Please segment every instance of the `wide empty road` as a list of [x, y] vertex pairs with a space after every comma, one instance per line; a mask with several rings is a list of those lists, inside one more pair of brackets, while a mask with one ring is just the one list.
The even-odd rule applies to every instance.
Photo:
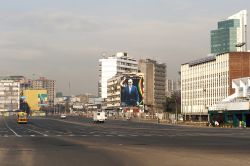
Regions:
[[250, 129], [244, 129], [201, 128], [194, 127], [163, 125], [147, 123], [140, 123], [129, 121], [109, 120], [103, 124], [93, 124], [90, 119], [79, 117], [68, 117], [64, 120], [57, 118], [50, 117], [42, 118], [31, 118], [28, 124], [17, 124], [15, 117], [0, 117], [0, 166], [8, 165], [29, 166], [62, 166], [81, 166], [79, 165], [94, 166], [100, 165], [109, 166], [129, 166], [138, 165], [152, 166], [156, 165], [161, 166], [169, 165], [179, 166], [183, 165], [188, 166], [194, 166], [198, 165], [203, 166], [217, 165], [224, 166], [232, 166], [236, 165], [249, 166], [250, 162], [249, 154], [250, 150]]

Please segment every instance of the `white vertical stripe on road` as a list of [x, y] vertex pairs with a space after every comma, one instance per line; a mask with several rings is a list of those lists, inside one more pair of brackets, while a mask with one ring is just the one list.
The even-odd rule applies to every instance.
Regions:
[[15, 136], [20, 137], [22, 136], [18, 134], [12, 129], [11, 129], [5, 120], [4, 118], [4, 122], [6, 126], [10, 131], [14, 133]]

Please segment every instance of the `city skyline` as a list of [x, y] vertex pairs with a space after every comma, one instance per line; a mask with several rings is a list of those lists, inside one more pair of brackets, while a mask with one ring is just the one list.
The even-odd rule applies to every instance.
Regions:
[[56, 81], [58, 91], [75, 94], [88, 93], [97, 94], [98, 84], [98, 61], [103, 53], [109, 55], [113, 55], [117, 52], [127, 52], [129, 56], [137, 59], [144, 58], [155, 59], [166, 64], [168, 78], [173, 79], [178, 78], [178, 72], [182, 63], [192, 60], [201, 58], [210, 53], [210, 30], [215, 29], [219, 20], [222, 20], [239, 11], [245, 9], [249, 11], [250, 2], [242, 1], [225, 0], [217, 1], [213, 0], [208, 2], [204, 1], [198, 2], [194, 0], [184, 1], [186, 0], [170, 1], [157, 0], [152, 2], [140, 0], [123, 2], [111, 0], [103, 2], [93, 1], [89, 2], [77, 0], [73, 2], [56, 0], [52, 1], [44, 0], [32, 1], [30, 0], [22, 1], [15, 0], [10, 2], [0, 1], [0, 18], [1, 22], [0, 35], [0, 53], [2, 58], [0, 62], [1, 69], [0, 75], [22, 75], [29, 78], [36, 78], [43, 76]]

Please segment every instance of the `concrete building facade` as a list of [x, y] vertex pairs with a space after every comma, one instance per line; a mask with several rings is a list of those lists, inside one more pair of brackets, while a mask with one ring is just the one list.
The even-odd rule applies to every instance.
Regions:
[[50, 80], [44, 77], [40, 77], [39, 79], [33, 80], [32, 81], [32, 88], [35, 89], [39, 89], [39, 90], [43, 89], [47, 90], [48, 96], [48, 98], [49, 106], [53, 106], [54, 105], [54, 101], [56, 92], [55, 91], [55, 87], [56, 85], [55, 80]]
[[243, 78], [233, 79], [232, 82], [232, 88], [234, 89], [234, 93], [226, 98], [210, 107], [209, 108], [210, 122], [217, 121], [221, 124], [227, 124], [231, 126], [238, 127], [243, 127], [242, 120], [245, 124], [243, 125], [246, 127], [250, 127], [250, 111], [249, 113], [250, 107], [250, 77], [245, 77]]
[[105, 57], [99, 60], [99, 74], [98, 91], [98, 95], [103, 98], [107, 98], [107, 80], [111, 78], [117, 74], [119, 75], [120, 74], [130, 72], [138, 72], [138, 62], [133, 58], [129, 57], [127, 53], [121, 52], [120, 52], [115, 55], [107, 57]]
[[18, 80], [14, 80], [7, 78], [0, 78], [0, 113], [9, 111], [12, 112], [19, 109], [20, 107], [20, 83]]
[[139, 70], [144, 76], [144, 100], [145, 110], [150, 112], [153, 113], [162, 112], [164, 108], [165, 99], [166, 83], [166, 65], [163, 63], [158, 63], [157, 61], [149, 59], [142, 59], [140, 60], [139, 61]]
[[234, 93], [231, 83], [233, 79], [250, 76], [250, 52], [232, 52], [228, 53], [219, 54], [215, 56], [211, 56], [201, 59], [187, 63], [181, 65], [181, 96], [182, 102], [181, 107], [181, 111], [183, 115], [194, 115], [206, 119], [208, 112], [208, 108], [214, 104], [226, 98], [230, 95]]
[[181, 87], [180, 83], [180, 79], [179, 81], [172, 80], [170, 79], [166, 79], [166, 95], [167, 97], [171, 97], [174, 91], [175, 92], [180, 91], [180, 85]]

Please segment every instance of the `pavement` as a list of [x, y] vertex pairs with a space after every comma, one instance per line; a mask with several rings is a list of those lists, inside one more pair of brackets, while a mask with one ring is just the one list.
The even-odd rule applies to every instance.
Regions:
[[58, 165], [67, 166], [65, 165], [74, 166], [85, 165], [89, 166], [106, 165], [123, 165], [128, 166], [139, 165], [148, 166], [161, 165], [165, 166], [172, 165], [178, 166], [185, 165], [196, 166], [197, 164], [207, 166], [214, 165], [227, 166], [236, 165], [249, 166], [250, 162], [249, 156], [250, 148], [249, 140], [250, 136], [249, 130], [237, 130], [226, 128], [201, 128], [171, 125], [163, 125], [161, 124], [119, 120], [109, 120], [102, 124], [94, 124], [91, 119], [79, 117], [68, 117], [64, 120], [57, 117], [31, 118], [28, 124], [16, 124], [16, 117], [0, 117], [0, 166], [13, 165], [23, 166], [44, 165], [49, 166]]

